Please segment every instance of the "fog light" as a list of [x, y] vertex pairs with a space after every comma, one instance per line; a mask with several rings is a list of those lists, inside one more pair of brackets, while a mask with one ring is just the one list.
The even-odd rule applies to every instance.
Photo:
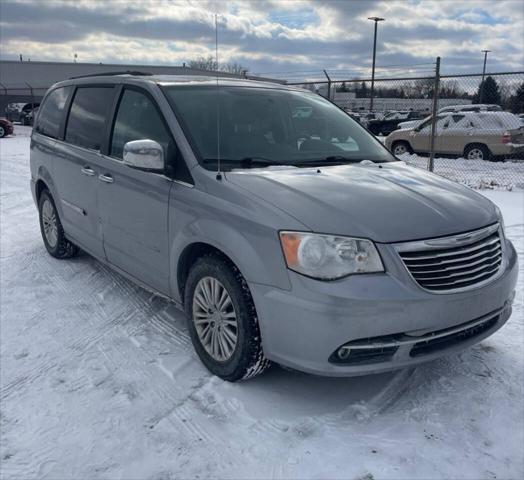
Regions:
[[351, 352], [350, 348], [344, 347], [342, 347], [338, 349], [337, 355], [340, 360], [345, 360], [350, 357], [350, 352]]

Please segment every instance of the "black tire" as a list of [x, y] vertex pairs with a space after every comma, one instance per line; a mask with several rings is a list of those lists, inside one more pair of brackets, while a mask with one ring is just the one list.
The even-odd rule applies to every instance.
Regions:
[[[464, 158], [466, 159], [489, 160], [491, 160], [492, 155], [488, 147], [482, 144], [470, 144], [472, 145], [467, 145], [464, 151]], [[483, 157], [473, 158], [468, 158], [476, 152], [480, 152], [478, 153]]]
[[[226, 381], [234, 382], [254, 377], [265, 371], [272, 363], [265, 358], [262, 348], [260, 331], [255, 306], [246, 281], [236, 266], [226, 259], [214, 254], [210, 254], [202, 257], [195, 262], [190, 271], [185, 286], [184, 303], [188, 326], [193, 345], [200, 359], [210, 372]], [[211, 277], [219, 281], [225, 288], [231, 299], [236, 314], [237, 328], [237, 341], [232, 354], [228, 360], [222, 361], [215, 360], [206, 350], [199, 337], [193, 318], [193, 299], [197, 285], [204, 277]]]
[[[410, 145], [407, 141], [403, 141], [401, 140], [399, 141], [394, 141], [391, 147], [391, 152], [395, 155], [400, 155], [404, 153], [408, 153], [412, 155], [413, 151]], [[401, 153], [394, 153], [398, 146], [398, 148], [403, 147], [405, 148], [405, 152]]]
[[[65, 259], [73, 257], [77, 255], [79, 251], [79, 248], [65, 237], [64, 231], [52, 196], [48, 190], [44, 190], [41, 194], [39, 200], [39, 221], [43, 242], [49, 254], [58, 259]], [[56, 242], [53, 244], [49, 241], [45, 233], [43, 215], [42, 210], [46, 202], [49, 202], [53, 210], [56, 220]]]
[[2, 126], [0, 124], [0, 138], [4, 138], [7, 134], [6, 129]]

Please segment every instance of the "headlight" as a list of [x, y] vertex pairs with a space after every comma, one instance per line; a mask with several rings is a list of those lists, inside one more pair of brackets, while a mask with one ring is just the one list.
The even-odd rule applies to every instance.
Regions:
[[340, 278], [351, 274], [380, 272], [384, 271], [383, 265], [375, 245], [371, 241], [364, 239], [307, 233], [285, 231], [280, 233], [280, 239], [288, 268], [302, 274], [312, 277], [325, 280]]

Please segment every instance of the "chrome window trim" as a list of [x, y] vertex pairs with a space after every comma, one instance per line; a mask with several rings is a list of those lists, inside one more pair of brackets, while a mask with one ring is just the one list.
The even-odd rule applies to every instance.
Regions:
[[[477, 290], [497, 280], [503, 273], [505, 269], [507, 260], [506, 253], [505, 237], [501, 226], [498, 222], [482, 229], [440, 238], [409, 242], [401, 242], [391, 244], [394, 249], [397, 253], [399, 259], [404, 269], [413, 283], [420, 289], [425, 292], [436, 295], [445, 295]], [[444, 291], [431, 290], [424, 287], [415, 279], [404, 260], [399, 253], [429, 250], [436, 250], [457, 247], [473, 243], [483, 239], [497, 231], [500, 239], [501, 251], [502, 257], [498, 271], [491, 277], [483, 281], [476, 284], [464, 287], [454, 288], [450, 288]]]

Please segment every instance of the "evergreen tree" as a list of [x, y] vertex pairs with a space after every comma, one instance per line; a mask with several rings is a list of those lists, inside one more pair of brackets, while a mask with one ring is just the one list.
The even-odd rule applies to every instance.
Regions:
[[[480, 83], [477, 93], [473, 96], [473, 103], [491, 104], [495, 104], [500, 105], [501, 101], [501, 95], [498, 83], [493, 77], [487, 76], [484, 81]], [[480, 97], [482, 92], [482, 98]]]
[[522, 82], [516, 91], [515, 95], [511, 96], [509, 100], [510, 108], [513, 113], [524, 113], [524, 82]]

